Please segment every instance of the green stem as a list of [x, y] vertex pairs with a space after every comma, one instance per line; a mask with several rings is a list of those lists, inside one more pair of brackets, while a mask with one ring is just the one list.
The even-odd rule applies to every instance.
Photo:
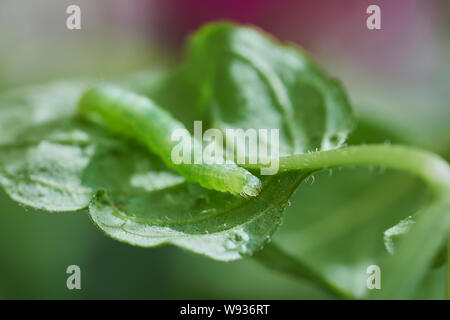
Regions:
[[[405, 171], [417, 175], [427, 182], [434, 191], [438, 193], [443, 192], [449, 192], [450, 188], [450, 168], [447, 162], [439, 156], [430, 152], [410, 147], [397, 145], [365, 145], [345, 147], [331, 150], [311, 153], [280, 157], [279, 162], [279, 172], [302, 170], [313, 170], [324, 169], [343, 166], [377, 166]], [[251, 169], [261, 168], [260, 164], [253, 165], [249, 164], [244, 167]]]
[[[423, 179], [430, 187], [436, 196], [450, 194], [450, 167], [446, 161], [439, 156], [430, 152], [410, 147], [397, 145], [375, 145], [347, 146], [339, 149], [281, 157], [279, 161], [279, 172], [306, 170], [310, 171], [345, 166], [377, 166], [409, 172]], [[273, 268], [285, 271], [301, 278], [307, 278], [336, 296], [350, 298], [352, 296], [325, 279], [303, 263], [287, 255], [272, 245], [257, 256], [259, 260]], [[447, 273], [446, 296], [450, 300], [450, 237], [449, 235]], [[257, 169], [262, 166], [258, 164], [254, 165], [249, 164], [244, 167], [251, 169]]]
[[352, 294], [347, 292], [333, 283], [329, 281], [305, 263], [292, 257], [283, 251], [273, 243], [270, 243], [265, 246], [263, 250], [254, 254], [253, 258], [272, 269], [287, 273], [297, 278], [308, 281], [321, 288], [326, 292], [336, 298], [352, 299], [356, 298]]

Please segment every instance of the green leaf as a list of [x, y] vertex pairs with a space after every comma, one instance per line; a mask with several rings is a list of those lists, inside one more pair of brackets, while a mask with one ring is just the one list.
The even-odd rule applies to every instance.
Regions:
[[[198, 185], [185, 182], [182, 176], [166, 168], [160, 160], [131, 141], [112, 136], [93, 125], [81, 122], [74, 117], [74, 108], [81, 90], [77, 85], [72, 86], [73, 96], [60, 92], [52, 85], [18, 92], [7, 98], [0, 98], [0, 119], [12, 110], [12, 101], [23, 101], [13, 108], [18, 116], [26, 117], [31, 113], [42, 114], [40, 121], [28, 121], [13, 134], [2, 140], [6, 143], [0, 147], [0, 183], [12, 198], [27, 205], [52, 211], [70, 211], [88, 208], [94, 223], [107, 234], [118, 240], [145, 247], [170, 243], [219, 260], [232, 260], [257, 251], [268, 241], [281, 223], [282, 213], [291, 195], [311, 171], [293, 172], [263, 177], [263, 191], [258, 197], [248, 199], [204, 189]], [[223, 129], [228, 127], [280, 129], [280, 147], [282, 155], [333, 148], [341, 145], [353, 125], [349, 104], [340, 86], [320, 72], [303, 53], [293, 48], [281, 46], [253, 29], [224, 24], [204, 27], [191, 41], [186, 62], [178, 70], [150, 82], [148, 95], [161, 106], [167, 109], [190, 128], [193, 120], [203, 120], [205, 124]], [[39, 92], [39, 99], [22, 100], [22, 96], [29, 96], [28, 91]]]
[[342, 145], [353, 127], [354, 121], [346, 95], [339, 84], [322, 73], [299, 48], [281, 45], [266, 35], [251, 28], [241, 28], [228, 24], [213, 24], [200, 29], [195, 35], [188, 46], [188, 55], [182, 72], [184, 77], [190, 79], [189, 83], [196, 84], [198, 97], [195, 102], [196, 110], [202, 110], [210, 115], [212, 126], [224, 130], [228, 128], [272, 128], [280, 130], [280, 154], [283, 155], [331, 149]]
[[[185, 64], [166, 78], [158, 88], [148, 93], [158, 104], [168, 109], [180, 119], [184, 119], [187, 126], [192, 128], [192, 121], [201, 115], [205, 122], [224, 131], [228, 128], [280, 129], [280, 152], [284, 154], [328, 149], [339, 146], [344, 140], [353, 125], [350, 108], [345, 95], [338, 84], [325, 76], [300, 52], [293, 48], [281, 46], [254, 30], [226, 24], [216, 24], [202, 29], [191, 39]], [[213, 208], [194, 205], [185, 199], [196, 199], [199, 195], [199, 189], [192, 193], [192, 188], [165, 191], [165, 195], [178, 199], [175, 209], [170, 203], [164, 203], [170, 224], [152, 221], [155, 212], [146, 210], [163, 196], [128, 198], [102, 193], [91, 203], [90, 210], [92, 216], [101, 229], [115, 238], [135, 244], [147, 246], [168, 242], [223, 260], [235, 259], [244, 254], [250, 254], [260, 247], [273, 234], [280, 222], [282, 208], [298, 185], [310, 172], [304, 171], [264, 179], [263, 193], [254, 200], [236, 200], [229, 196], [206, 191], [201, 192], [200, 197], [213, 204]], [[241, 243], [236, 251], [229, 241], [237, 235]], [[190, 220], [180, 219], [187, 214], [195, 218]], [[213, 210], [211, 218], [206, 213]], [[175, 218], [173, 211], [179, 212]], [[134, 235], [131, 229], [137, 230]]]
[[[410, 216], [404, 219], [403, 219], [393, 226], [384, 232], [384, 242], [386, 249], [391, 255], [395, 255], [395, 247], [401, 238], [402, 239], [410, 231], [412, 227], [415, 223], [415, 218]], [[436, 256], [432, 265], [432, 268], [438, 268], [443, 265], [446, 261], [446, 255], [447, 249], [445, 244], [440, 249]]]
[[310, 281], [317, 285], [336, 298], [340, 298], [351, 299], [355, 298], [351, 293], [344, 290], [326, 279], [309, 265], [301, 260], [293, 258], [292, 256], [286, 253], [274, 244], [270, 244], [265, 247], [265, 249], [255, 254], [254, 258], [270, 268], [276, 270], [281, 270], [286, 273], [303, 280]]
[[373, 292], [372, 297], [382, 299], [407, 299], [412, 297], [416, 288], [428, 270], [433, 265], [433, 260], [441, 247], [445, 242], [450, 231], [450, 198], [448, 193], [442, 195], [427, 207], [419, 212], [415, 223], [410, 227], [410, 231], [403, 236], [396, 247], [394, 256], [387, 259], [381, 267], [382, 277], [382, 289], [378, 292]]
[[12, 199], [29, 206], [50, 211], [74, 211], [84, 208], [89, 202], [92, 190], [86, 186], [82, 184], [81, 177], [84, 170], [88, 165], [93, 152], [91, 147], [56, 144], [49, 141], [43, 141], [34, 144], [12, 147], [1, 147], [0, 162], [1, 166], [0, 175], [0, 182]]
[[89, 211], [93, 220], [100, 229], [117, 240], [140, 246], [149, 247], [167, 243], [173, 244], [219, 260], [235, 260], [260, 249], [264, 243], [268, 241], [281, 222], [282, 213], [289, 198], [306, 175], [282, 175], [266, 179], [263, 183], [263, 192], [254, 200], [247, 200], [229, 195], [225, 193], [203, 189], [197, 185], [187, 183], [138, 195], [116, 194], [99, 191], [89, 206]]
[[413, 225], [414, 225], [415, 221], [412, 216], [410, 216], [400, 221], [395, 225], [384, 232], [384, 243], [387, 251], [392, 255], [394, 255], [395, 247], [395, 242], [404, 235], [408, 233]]
[[49, 84], [12, 90], [2, 94], [0, 97], [1, 104], [0, 115], [0, 145], [4, 145], [10, 143], [16, 143], [23, 140], [21, 136], [25, 134], [30, 128], [55, 121], [72, 117], [78, 100], [87, 85], [81, 82], [57, 82]]

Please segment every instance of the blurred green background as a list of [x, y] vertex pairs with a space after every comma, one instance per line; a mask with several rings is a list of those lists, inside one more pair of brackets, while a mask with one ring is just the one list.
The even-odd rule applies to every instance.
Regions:
[[[257, 25], [284, 41], [294, 42], [304, 47], [321, 66], [345, 85], [359, 120], [359, 126], [350, 139], [349, 144], [375, 142], [407, 143], [437, 152], [449, 160], [450, 156], [450, 39], [450, 7], [448, 1], [377, 1], [382, 13], [382, 30], [367, 31], [365, 10], [372, 1], [230, 1], [128, 1], [110, 0], [90, 1], [12, 0], [0, 0], [0, 90], [58, 79], [76, 78], [115, 79], [140, 71], [162, 68], [180, 60], [184, 38], [204, 22], [222, 19]], [[96, 229], [85, 212], [54, 214], [27, 209], [16, 204], [0, 190], [0, 299], [198, 299], [314, 299], [331, 297], [310, 284], [267, 269], [250, 258], [228, 263], [218, 262], [169, 246], [150, 249], [134, 247], [112, 240]], [[284, 223], [273, 240], [285, 250], [309, 263], [330, 279], [360, 294], [364, 294], [367, 266], [378, 263], [384, 255], [383, 231], [417, 210], [429, 195], [419, 180], [403, 174], [377, 169], [343, 169], [321, 172], [300, 186], [286, 211]], [[445, 266], [431, 270], [415, 298], [443, 298]], [[69, 4], [79, 4], [82, 12], [82, 30], [66, 30], [66, 11]], [[71, 291], [66, 288], [66, 267], [72, 264], [81, 266], [82, 289]]]

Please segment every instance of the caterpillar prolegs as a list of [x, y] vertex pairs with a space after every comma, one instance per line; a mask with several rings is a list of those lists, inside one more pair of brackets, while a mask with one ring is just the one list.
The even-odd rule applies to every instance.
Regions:
[[[185, 129], [184, 124], [173, 118], [170, 113], [158, 106], [149, 99], [126, 90], [110, 85], [99, 85], [88, 90], [82, 97], [79, 103], [78, 110], [79, 115], [104, 127], [115, 134], [134, 139], [162, 158], [166, 165], [178, 171], [189, 181], [198, 183], [205, 188], [247, 196], [255, 196], [259, 194], [261, 187], [261, 181], [245, 169], [238, 166], [234, 163], [227, 163], [220, 164], [214, 163], [188, 164], [184, 163], [176, 164], [171, 160], [171, 152], [178, 142], [172, 140], [172, 133], [178, 129]], [[194, 137], [189, 136], [192, 142]], [[194, 147], [194, 142], [189, 145]]]

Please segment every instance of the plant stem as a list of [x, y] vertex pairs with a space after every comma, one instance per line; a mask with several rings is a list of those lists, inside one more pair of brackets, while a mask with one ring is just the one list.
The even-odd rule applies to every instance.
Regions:
[[312, 283], [323, 289], [334, 297], [341, 299], [354, 299], [355, 297], [350, 293], [344, 290], [326, 279], [319, 273], [315, 271], [309, 266], [303, 262], [290, 256], [273, 243], [270, 243], [265, 246], [263, 250], [254, 254], [253, 258], [270, 268], [276, 270], [287, 273], [293, 276]]
[[[279, 162], [279, 172], [302, 170], [313, 170], [344, 166], [377, 166], [405, 171], [417, 175], [427, 182], [433, 190], [437, 193], [450, 191], [450, 167], [446, 161], [436, 154], [426, 151], [406, 146], [392, 145], [375, 145], [365, 145], [345, 147], [336, 149], [305, 154], [299, 154], [290, 156], [280, 157]], [[260, 164], [249, 164], [244, 167], [251, 169], [261, 168]]]
[[[279, 172], [306, 170], [310, 171], [343, 166], [377, 166], [409, 172], [423, 179], [430, 187], [437, 199], [441, 196], [445, 198], [450, 195], [450, 167], [446, 161], [434, 153], [410, 147], [397, 145], [385, 145], [376, 144], [372, 145], [363, 145], [346, 147], [325, 151], [281, 157], [279, 161]], [[351, 298], [351, 295], [345, 292], [316, 273], [303, 263], [294, 259], [272, 245], [256, 257], [270, 267], [287, 272], [302, 278], [307, 278], [336, 296], [341, 297]], [[446, 285], [446, 298], [450, 300], [450, 232], [447, 232], [448, 238], [447, 278]], [[260, 164], [252, 165], [244, 165], [249, 169], [260, 169]]]

